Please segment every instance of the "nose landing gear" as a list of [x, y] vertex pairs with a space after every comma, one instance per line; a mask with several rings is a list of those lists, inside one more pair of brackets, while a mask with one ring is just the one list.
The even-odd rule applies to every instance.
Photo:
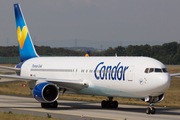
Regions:
[[155, 108], [153, 106], [155, 105], [152, 103], [151, 102], [150, 107], [147, 108], [146, 111], [147, 114], [155, 114], [156, 112]]
[[113, 101], [113, 97], [107, 97], [110, 99], [106, 101], [104, 99], [101, 103], [102, 108], [118, 108], [118, 102], [117, 101]]

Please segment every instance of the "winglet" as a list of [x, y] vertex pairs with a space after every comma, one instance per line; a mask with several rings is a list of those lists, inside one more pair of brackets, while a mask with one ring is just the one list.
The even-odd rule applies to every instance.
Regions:
[[31, 58], [38, 57], [38, 56], [35, 49], [31, 38], [26, 24], [25, 20], [21, 11], [20, 5], [18, 4], [14, 4], [14, 8], [15, 16], [16, 25], [17, 35], [19, 48], [20, 56], [21, 61], [24, 61]]

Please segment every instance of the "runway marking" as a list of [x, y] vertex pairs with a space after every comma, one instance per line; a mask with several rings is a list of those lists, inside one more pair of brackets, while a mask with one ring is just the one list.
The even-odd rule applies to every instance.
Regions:
[[[41, 109], [32, 109], [18, 108], [9, 108], [12, 109], [22, 110], [31, 111], [39, 112], [43, 112], [46, 113], [44, 112], [50, 113], [61, 114], [68, 115], [72, 115], [81, 117], [82, 115], [80, 114], [64, 113], [59, 113], [59, 111], [43, 110]], [[83, 115], [85, 117], [90, 117], [97, 118], [106, 119], [119, 120], [125, 120], [123, 119], [109, 118], [105, 117], [94, 116], [88, 115]]]

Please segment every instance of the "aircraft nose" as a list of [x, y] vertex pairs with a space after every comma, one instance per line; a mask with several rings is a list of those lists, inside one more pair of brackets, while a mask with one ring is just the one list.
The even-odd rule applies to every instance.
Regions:
[[169, 88], [170, 84], [170, 77], [169, 73], [165, 74], [162, 74], [157, 77], [157, 81], [158, 89], [161, 90], [162, 94], [163, 93]]

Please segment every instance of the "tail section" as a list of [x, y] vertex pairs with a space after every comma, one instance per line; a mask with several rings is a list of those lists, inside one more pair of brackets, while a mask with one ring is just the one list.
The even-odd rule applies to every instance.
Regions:
[[21, 62], [22, 61], [35, 57], [39, 57], [38, 56], [35, 49], [31, 38], [26, 24], [25, 20], [21, 11], [20, 5], [18, 4], [14, 4], [14, 10], [15, 14], [16, 26], [17, 34], [19, 49]]
[[85, 57], [89, 57], [90, 55], [90, 50], [88, 50], [85, 55]]

